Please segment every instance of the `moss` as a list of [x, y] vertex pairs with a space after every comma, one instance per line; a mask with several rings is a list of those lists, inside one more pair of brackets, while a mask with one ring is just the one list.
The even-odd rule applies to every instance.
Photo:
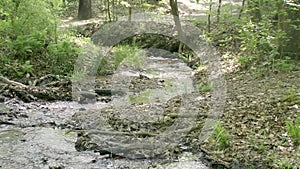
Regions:
[[146, 91], [141, 93], [137, 96], [134, 96], [130, 95], [129, 98], [130, 102], [133, 103], [150, 103], [151, 101], [150, 96], [152, 92], [150, 91], [152, 90], [148, 90]]

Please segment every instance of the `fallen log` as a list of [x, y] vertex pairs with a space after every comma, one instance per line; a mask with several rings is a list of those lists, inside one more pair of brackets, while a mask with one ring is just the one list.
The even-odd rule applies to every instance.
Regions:
[[62, 100], [71, 100], [71, 91], [70, 87], [67, 87], [66, 86], [67, 83], [71, 87], [71, 82], [68, 80], [64, 81], [60, 81], [61, 85], [58, 87], [40, 86], [36, 86], [26, 85], [19, 82], [14, 81], [2, 76], [0, 76], [0, 81], [5, 84], [6, 84], [5, 88], [1, 91], [4, 96], [10, 96], [17, 97], [25, 102], [28, 102], [41, 100], [45, 101]]
[[24, 87], [27, 86], [23, 84], [15, 81], [9, 80], [9, 79], [2, 76], [0, 76], [0, 81], [6, 84], [11, 85], [20, 86]]

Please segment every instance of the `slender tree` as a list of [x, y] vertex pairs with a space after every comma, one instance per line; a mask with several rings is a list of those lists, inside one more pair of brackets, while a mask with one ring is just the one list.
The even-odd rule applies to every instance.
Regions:
[[[285, 4], [283, 0], [278, 0], [276, 4], [277, 8], [277, 13], [278, 17], [277, 24], [277, 29], [281, 31], [286, 31], [285, 26]], [[283, 39], [279, 38], [278, 39], [278, 42], [279, 46], [278, 51], [281, 55], [283, 52]]]
[[110, 2], [110, 0], [107, 0], [107, 13], [108, 21], [111, 22], [112, 21], [111, 16]]
[[209, 34], [211, 31], [211, 20], [212, 10], [213, 2], [214, 1], [210, 0], [209, 5], [209, 12], [207, 20], [208, 20], [208, 26], [207, 24], [208, 29], [207, 27]]
[[219, 23], [220, 19], [221, 12], [222, 0], [219, 0], [218, 4], [217, 13], [217, 23]]
[[238, 18], [240, 19], [242, 15], [242, 13], [243, 13], [245, 8], [246, 0], [243, 0], [242, 2], [242, 6], [240, 10]]
[[[179, 15], [177, 1], [178, 0], [172, 0], [168, 1], [170, 2], [171, 9], [171, 13], [173, 16], [173, 17], [175, 24], [175, 29], [176, 29], [178, 33], [179, 39], [182, 39], [182, 35], [183, 33], [179, 17]], [[183, 48], [183, 44], [180, 40], [180, 44], [179, 47], [178, 52], [181, 53]]]

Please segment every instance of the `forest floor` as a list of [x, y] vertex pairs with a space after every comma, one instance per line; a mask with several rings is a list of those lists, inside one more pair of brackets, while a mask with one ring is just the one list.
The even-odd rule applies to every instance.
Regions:
[[222, 160], [226, 163], [230, 164], [231, 168], [283, 168], [300, 166], [300, 146], [287, 134], [286, 121], [295, 121], [296, 117], [300, 114], [300, 70], [277, 73], [264, 72], [260, 77], [250, 72], [240, 72], [227, 75], [226, 81], [227, 83], [227, 98], [224, 113], [220, 119], [221, 124], [228, 133], [228, 137], [229, 145], [222, 150], [215, 144], [215, 140], [208, 141], [204, 147], [210, 150], [215, 160]]

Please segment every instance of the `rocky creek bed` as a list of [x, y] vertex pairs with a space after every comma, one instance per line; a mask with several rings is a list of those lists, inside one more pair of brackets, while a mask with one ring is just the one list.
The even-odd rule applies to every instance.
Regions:
[[[297, 169], [300, 164], [299, 146], [288, 135], [285, 126], [287, 120], [293, 121], [300, 112], [299, 106], [300, 102], [300, 85], [299, 81], [300, 72], [296, 70], [282, 73], [275, 72], [259, 76], [246, 72], [226, 74], [227, 90], [227, 96], [223, 114], [220, 118], [220, 123], [228, 133], [229, 145], [225, 148], [220, 148], [217, 141], [212, 137], [203, 142], [199, 139], [205, 120], [210, 117], [209, 112], [211, 95], [209, 91], [199, 91], [196, 84], [207, 81], [203, 72], [195, 72], [177, 58], [149, 57], [146, 66], [139, 70], [118, 70], [114, 75], [96, 78], [97, 89], [104, 87], [112, 90], [125, 91], [123, 94], [97, 95], [97, 103], [81, 104], [73, 101], [35, 102], [25, 103], [19, 99], [5, 99], [0, 108], [0, 150], [0, 168], [272, 168], [282, 168], [286, 163]], [[120, 82], [121, 77], [126, 77], [124, 82]]]
[[[147, 65], [140, 71], [130, 69], [118, 71], [113, 76], [100, 77], [96, 79], [97, 87], [102, 87], [126, 91], [125, 96], [112, 93], [108, 95], [97, 95], [97, 102], [84, 104], [70, 101], [38, 102], [25, 103], [18, 99], [5, 99], [1, 106], [0, 122], [1, 126], [0, 136], [1, 148], [1, 155], [0, 168], [177, 168], [208, 168], [208, 163], [204, 162], [203, 153], [200, 149], [188, 145], [188, 139], [184, 137], [194, 126], [190, 125], [197, 118], [205, 119], [206, 115], [205, 108], [198, 105], [200, 100], [207, 100], [209, 96], [198, 93], [194, 85], [193, 72], [189, 67], [178, 58], [148, 57], [146, 61]], [[128, 83], [121, 81], [122, 77], [126, 78]], [[187, 103], [193, 103], [188, 108]]]

